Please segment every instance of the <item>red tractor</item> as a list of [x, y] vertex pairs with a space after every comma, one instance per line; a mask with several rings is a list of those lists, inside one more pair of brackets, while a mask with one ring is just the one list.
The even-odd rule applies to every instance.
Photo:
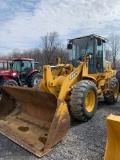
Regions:
[[5, 60], [0, 60], [0, 73], [2, 70], [6, 70], [10, 68], [10, 64], [9, 61]]
[[16, 58], [18, 59], [13, 59], [12, 62], [6, 62], [10, 65], [10, 69], [9, 70], [9, 66], [6, 70], [4, 69], [0, 71], [0, 85], [4, 85], [3, 84], [7, 85], [11, 85], [15, 86], [20, 85], [18, 86], [28, 85], [26, 86], [31, 87], [38, 88], [40, 82], [42, 78], [42, 76], [39, 71], [35, 69], [35, 64], [37, 63], [33, 60], [35, 59], [25, 58]]

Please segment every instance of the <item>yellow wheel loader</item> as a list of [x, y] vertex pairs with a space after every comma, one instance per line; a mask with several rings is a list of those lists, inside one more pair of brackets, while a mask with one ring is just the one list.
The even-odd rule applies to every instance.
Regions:
[[68, 101], [70, 105], [70, 111], [75, 118], [81, 121], [86, 121], [92, 118], [95, 112], [97, 105], [98, 99], [98, 95], [103, 94], [105, 102], [110, 103], [116, 103], [118, 98], [118, 94], [119, 86], [118, 82], [116, 78], [116, 71], [111, 69], [111, 63], [105, 60], [105, 53], [104, 46], [106, 42], [105, 38], [95, 35], [90, 35], [88, 36], [75, 38], [68, 41], [67, 47], [69, 50], [70, 59], [69, 63], [61, 63], [61, 61], [58, 57], [57, 64], [54, 68], [48, 64], [43, 67], [43, 78], [39, 86], [39, 89], [35, 89], [19, 87], [9, 86], [2, 86], [2, 97], [0, 103], [0, 132], [17, 143], [36, 155], [40, 157], [50, 151], [52, 147], [56, 144], [65, 136], [68, 131], [70, 124], [70, 119], [67, 105]]

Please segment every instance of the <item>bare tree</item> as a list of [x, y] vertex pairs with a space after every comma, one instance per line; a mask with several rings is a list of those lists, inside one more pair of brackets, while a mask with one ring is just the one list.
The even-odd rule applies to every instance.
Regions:
[[68, 61], [69, 57], [68, 50], [67, 52], [66, 48], [61, 42], [59, 38], [59, 34], [56, 32], [50, 32], [52, 33], [47, 33], [45, 36], [41, 37], [41, 41], [43, 56], [43, 58], [45, 62], [45, 64], [53, 64], [51, 63], [55, 64], [56, 63], [56, 59], [57, 57], [61, 58], [62, 62], [64, 61]]
[[7, 57], [7, 58], [4, 55], [3, 58], [9, 59], [9, 60], [15, 58], [32, 58], [39, 62], [39, 66], [42, 66], [46, 64], [56, 64], [56, 58], [60, 57], [63, 63], [64, 62], [68, 62], [69, 60], [69, 54], [66, 48], [61, 42], [59, 38], [59, 34], [56, 32], [50, 32], [52, 33], [47, 33], [46, 35], [41, 37], [41, 49], [42, 47], [41, 51], [39, 48], [30, 49], [21, 51], [18, 49], [14, 49]]
[[108, 49], [105, 50], [106, 60], [112, 62], [112, 52]]
[[117, 35], [113, 33], [111, 33], [109, 37], [109, 44], [111, 49], [112, 57], [113, 68], [116, 69], [116, 62], [120, 49], [120, 36]]
[[18, 49], [14, 49], [12, 52], [12, 57], [16, 58], [20, 58], [20, 53], [22, 52]]
[[54, 61], [53, 60], [52, 58], [55, 53], [59, 47], [60, 46], [59, 35], [57, 32], [50, 32], [52, 33], [47, 33], [46, 35], [41, 37], [42, 45], [43, 52], [45, 61], [45, 63], [49, 64]]
[[60, 57], [62, 62], [65, 62], [63, 61], [68, 62], [69, 60], [69, 53], [65, 46], [62, 44], [61, 45], [58, 51], [58, 57]]

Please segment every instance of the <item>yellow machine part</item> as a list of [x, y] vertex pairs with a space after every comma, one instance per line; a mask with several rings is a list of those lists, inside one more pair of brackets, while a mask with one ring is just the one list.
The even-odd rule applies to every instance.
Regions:
[[69, 114], [66, 103], [62, 100], [58, 99], [52, 94], [39, 89], [26, 88], [22, 87], [4, 86], [2, 86], [2, 97], [0, 101], [0, 133], [1, 133], [7, 137], [39, 157], [40, 157], [49, 152], [53, 146], [57, 144], [64, 137], [68, 131], [70, 126], [70, 119]]
[[107, 118], [107, 131], [108, 137], [106, 147], [105, 155], [104, 160], [120, 160], [120, 116], [116, 116], [111, 114], [111, 116], [110, 114]]

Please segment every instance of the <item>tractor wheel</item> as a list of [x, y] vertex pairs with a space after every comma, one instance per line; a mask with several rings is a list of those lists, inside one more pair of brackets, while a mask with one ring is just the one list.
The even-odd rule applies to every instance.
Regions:
[[104, 93], [104, 101], [109, 104], [113, 104], [117, 102], [118, 98], [119, 90], [119, 84], [117, 79], [115, 78], [111, 78], [110, 80], [109, 87], [109, 91], [106, 92], [108, 93]]
[[88, 80], [83, 80], [79, 82], [74, 86], [70, 99], [70, 109], [73, 116], [80, 121], [86, 121], [92, 118], [96, 109], [98, 100], [97, 95], [97, 89], [95, 85], [92, 81]]
[[3, 85], [18, 86], [18, 84], [15, 80], [11, 79], [4, 81]]
[[39, 88], [39, 85], [42, 79], [42, 75], [41, 74], [37, 72], [38, 73], [34, 73], [29, 76], [28, 81], [28, 87], [37, 88]]

